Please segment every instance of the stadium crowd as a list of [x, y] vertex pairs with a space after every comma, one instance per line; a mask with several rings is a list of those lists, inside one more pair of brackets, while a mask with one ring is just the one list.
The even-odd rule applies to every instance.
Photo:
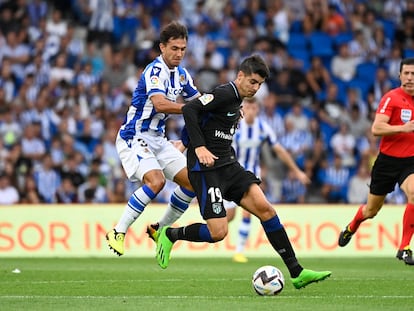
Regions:
[[[189, 37], [186, 56], [183, 65], [190, 70], [200, 91], [205, 92], [219, 84], [233, 79], [238, 65], [243, 58], [254, 53], [260, 53], [270, 66], [273, 75], [259, 90], [257, 98], [261, 105], [261, 117], [271, 125], [281, 143], [313, 181], [304, 191], [267, 146], [263, 146], [262, 159], [263, 188], [271, 202], [329, 202], [362, 203], [368, 194], [369, 172], [377, 153], [377, 139], [370, 134], [370, 127], [378, 101], [387, 90], [398, 85], [399, 63], [402, 57], [414, 56], [414, 0], [408, 0], [240, 0], [18, 0], [10, 1], [0, 0], [0, 204], [27, 203], [87, 203], [126, 202], [135, 187], [125, 178], [114, 144], [116, 135], [139, 77], [146, 64], [159, 53], [157, 39], [160, 28], [171, 20], [178, 20], [189, 28]], [[167, 137], [179, 140], [183, 121], [181, 116], [171, 116], [167, 125]], [[405, 199], [398, 188], [387, 197], [388, 202], [403, 203]], [[169, 201], [169, 184], [157, 198], [158, 202]]]

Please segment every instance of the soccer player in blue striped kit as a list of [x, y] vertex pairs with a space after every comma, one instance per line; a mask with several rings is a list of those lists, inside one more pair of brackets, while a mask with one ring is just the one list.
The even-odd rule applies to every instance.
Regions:
[[[245, 169], [250, 171], [260, 178], [260, 151], [261, 147], [264, 143], [268, 143], [279, 158], [295, 175], [300, 182], [305, 185], [311, 182], [304, 172], [298, 167], [292, 157], [287, 151], [277, 140], [276, 136], [268, 124], [258, 117], [260, 109], [259, 104], [255, 98], [245, 98], [242, 103], [243, 118], [240, 120], [238, 128], [233, 138], [233, 147], [237, 156], [238, 161]], [[238, 233], [238, 238], [236, 246], [236, 252], [233, 257], [233, 261], [243, 263], [248, 261], [244, 254], [244, 250], [250, 230], [251, 222], [251, 214], [243, 208], [242, 213], [242, 220], [239, 226]], [[228, 221], [234, 220], [236, 203], [224, 200], [224, 206], [226, 209]]]
[[119, 256], [124, 255], [124, 240], [128, 229], [136, 220], [148, 205], [163, 188], [167, 179], [172, 180], [179, 185], [173, 192], [165, 214], [158, 223], [161, 226], [170, 225], [182, 215], [195, 195], [188, 178], [185, 156], [165, 138], [165, 121], [169, 114], [181, 114], [184, 104], [176, 102], [179, 96], [187, 101], [197, 98], [200, 94], [194, 85], [192, 78], [186, 69], [180, 66], [187, 47], [188, 32], [185, 26], [177, 22], [172, 22], [163, 28], [160, 34], [160, 44], [161, 54], [145, 68], [133, 94], [131, 103], [124, 122], [119, 131], [116, 140], [117, 150], [127, 177], [132, 181], [140, 181], [142, 185], [131, 196], [116, 226], [106, 234], [108, 246]]
[[169, 264], [171, 251], [174, 243], [179, 240], [215, 243], [224, 239], [228, 232], [228, 222], [223, 204], [223, 199], [235, 202], [259, 218], [269, 241], [275, 251], [279, 254], [289, 271], [293, 285], [297, 290], [312, 283], [324, 280], [331, 275], [331, 271], [315, 271], [303, 268], [298, 261], [283, 225], [280, 220], [275, 210], [265, 196], [259, 185], [260, 181], [253, 172], [246, 171], [238, 161], [231, 143], [241, 116], [240, 112], [242, 101], [245, 97], [253, 97], [270, 73], [269, 69], [263, 59], [257, 55], [253, 55], [242, 61], [235, 80], [217, 87], [213, 91], [187, 103], [182, 109], [189, 140], [187, 154], [187, 163], [189, 179], [196, 193], [201, 214], [206, 223], [194, 223], [184, 227], [174, 228], [167, 226], [161, 227], [157, 232], [157, 239], [156, 258], [161, 268], [167, 268]]

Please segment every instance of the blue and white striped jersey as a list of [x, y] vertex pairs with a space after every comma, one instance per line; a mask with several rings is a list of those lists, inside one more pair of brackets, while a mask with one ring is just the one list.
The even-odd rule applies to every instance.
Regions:
[[233, 148], [234, 148], [239, 162], [245, 169], [253, 172], [256, 176], [260, 177], [260, 150], [263, 143], [269, 143], [270, 146], [275, 146], [278, 142], [276, 136], [268, 124], [260, 118], [256, 116], [254, 123], [250, 125], [246, 123], [244, 119], [240, 120], [239, 127], [234, 136], [233, 143]]
[[129, 109], [124, 122], [119, 133], [124, 140], [132, 139], [136, 132], [146, 132], [150, 131], [161, 135], [165, 135], [165, 121], [168, 115], [164, 113], [157, 113], [149, 97], [155, 94], [162, 94], [169, 100], [175, 102], [180, 95], [187, 101], [191, 100], [198, 97], [199, 93], [193, 82], [192, 78], [186, 69], [180, 66], [170, 70], [160, 55], [155, 60], [146, 67], [143, 72], [134, 91]]

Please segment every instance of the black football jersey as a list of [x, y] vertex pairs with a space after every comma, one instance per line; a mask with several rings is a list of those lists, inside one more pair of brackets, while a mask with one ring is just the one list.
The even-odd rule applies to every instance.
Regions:
[[[211, 93], [207, 93], [183, 106], [183, 114], [185, 121], [186, 131], [189, 138], [187, 156], [188, 168], [193, 171], [206, 170], [226, 165], [237, 161], [232, 145], [233, 138], [240, 118], [240, 112], [242, 100], [234, 83], [229, 81], [229, 83], [218, 86]], [[201, 166], [195, 153], [195, 148], [204, 146], [218, 158], [215, 162], [214, 166], [208, 168]]]

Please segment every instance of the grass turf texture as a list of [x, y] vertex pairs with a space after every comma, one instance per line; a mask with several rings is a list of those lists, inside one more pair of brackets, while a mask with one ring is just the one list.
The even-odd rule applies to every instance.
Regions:
[[[48, 258], [1, 258], [0, 263], [0, 310], [143, 310], [148, 311], [157, 310], [198, 310], [319, 310], [413, 310], [413, 298], [412, 281], [414, 277], [414, 269], [393, 258], [302, 258], [301, 263], [308, 268], [318, 270], [333, 270], [332, 276], [323, 282], [312, 284], [301, 290], [294, 289], [286, 269], [280, 259], [260, 258], [251, 258], [247, 264], [237, 264], [226, 258], [203, 259], [199, 258], [172, 258], [169, 268], [163, 271], [152, 258], [134, 258], [122, 257], [113, 259], [105, 258]], [[273, 297], [262, 297], [254, 293], [251, 284], [251, 276], [258, 267], [267, 264], [276, 265], [284, 273], [286, 281], [285, 287], [280, 295]], [[22, 273], [11, 273], [17, 267]]]

